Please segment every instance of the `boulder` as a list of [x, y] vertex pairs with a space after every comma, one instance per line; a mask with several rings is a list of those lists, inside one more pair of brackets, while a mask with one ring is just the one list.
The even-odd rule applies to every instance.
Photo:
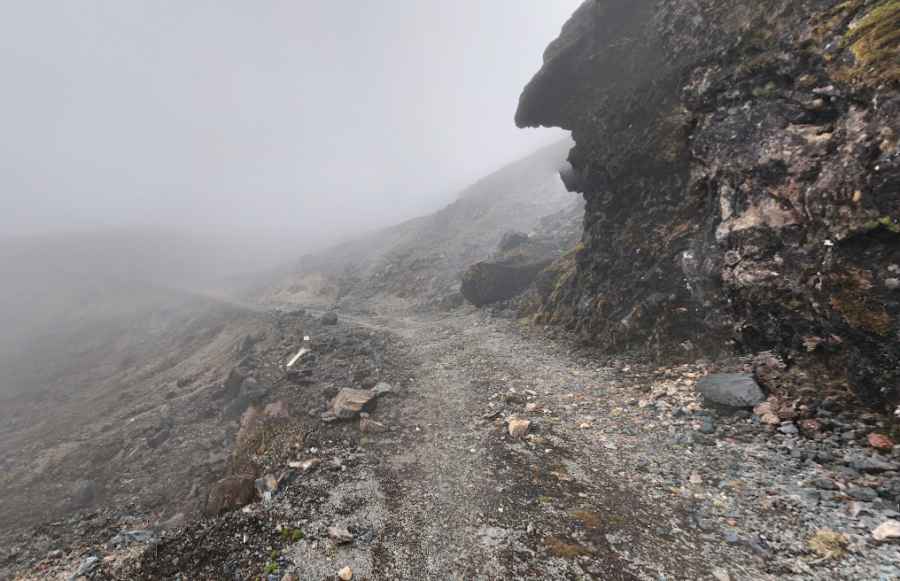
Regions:
[[463, 274], [460, 290], [466, 300], [478, 307], [513, 298], [529, 287], [541, 272], [560, 256], [558, 249], [552, 244], [527, 238], [523, 241], [520, 236], [509, 235], [501, 241], [501, 246], [494, 258], [472, 265]]
[[708, 403], [718, 406], [729, 408], [748, 408], [756, 406], [765, 400], [765, 396], [752, 376], [745, 374], [710, 374], [697, 382], [696, 388]]
[[253, 502], [257, 494], [254, 476], [245, 474], [223, 478], [211, 486], [204, 511], [207, 516], [216, 516], [242, 507]]
[[331, 411], [336, 418], [343, 419], [349, 419], [354, 417], [365, 411], [371, 411], [375, 406], [375, 402], [377, 395], [374, 391], [343, 388], [337, 395], [332, 402], [331, 407]]
[[327, 312], [321, 316], [320, 321], [323, 325], [330, 326], [336, 325], [338, 322], [338, 318], [336, 313], [332, 312]]

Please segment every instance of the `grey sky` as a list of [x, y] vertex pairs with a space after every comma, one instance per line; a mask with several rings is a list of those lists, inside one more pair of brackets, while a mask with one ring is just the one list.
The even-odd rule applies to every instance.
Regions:
[[84, 0], [69, 2], [3, 0], [0, 4], [0, 73], [3, 83], [0, 112], [0, 228], [7, 234], [87, 227], [134, 224], [266, 232], [270, 238], [311, 238], [392, 221], [431, 208], [465, 184], [561, 135], [550, 131], [526, 132], [514, 128], [512, 119], [520, 89], [538, 68], [542, 51], [581, 0], [396, 0], [343, 2], [302, 0], [269, 2]]

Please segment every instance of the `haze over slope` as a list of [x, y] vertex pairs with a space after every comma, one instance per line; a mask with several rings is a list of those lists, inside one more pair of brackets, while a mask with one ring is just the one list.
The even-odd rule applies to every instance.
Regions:
[[567, 192], [558, 173], [567, 164], [565, 156], [572, 143], [567, 139], [546, 147], [485, 177], [461, 192], [455, 201], [437, 212], [393, 226], [303, 258], [292, 272], [266, 291], [266, 300], [273, 303], [318, 304], [331, 305], [341, 301], [352, 307], [375, 295], [398, 300], [400, 304], [454, 305], [460, 303], [459, 286], [461, 274], [469, 266], [490, 256], [495, 250], [503, 234], [509, 231], [546, 232], [557, 238], [563, 251], [574, 245], [579, 237], [583, 204], [580, 198]]

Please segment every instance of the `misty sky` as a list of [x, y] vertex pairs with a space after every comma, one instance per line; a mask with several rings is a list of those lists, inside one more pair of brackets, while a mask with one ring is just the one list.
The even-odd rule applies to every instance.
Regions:
[[397, 0], [343, 2], [302, 0], [269, 2], [125, 0], [63, 2], [2, 0], [0, 4], [0, 71], [3, 81], [0, 114], [0, 227], [6, 234], [133, 224], [258, 231], [273, 237], [316, 239], [357, 226], [381, 224], [433, 208], [469, 182], [561, 135], [548, 130], [528, 132], [514, 128], [512, 119], [520, 90], [538, 68], [543, 50], [581, 0]]

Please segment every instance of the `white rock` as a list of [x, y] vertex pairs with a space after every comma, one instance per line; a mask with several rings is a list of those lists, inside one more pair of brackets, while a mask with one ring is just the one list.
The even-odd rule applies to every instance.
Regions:
[[339, 578], [343, 581], [350, 581], [353, 577], [353, 573], [352, 569], [348, 566], [342, 568], [338, 573]]
[[888, 541], [900, 539], [900, 521], [894, 520], [887, 520], [875, 529], [872, 534], [873, 538], [878, 541]]

